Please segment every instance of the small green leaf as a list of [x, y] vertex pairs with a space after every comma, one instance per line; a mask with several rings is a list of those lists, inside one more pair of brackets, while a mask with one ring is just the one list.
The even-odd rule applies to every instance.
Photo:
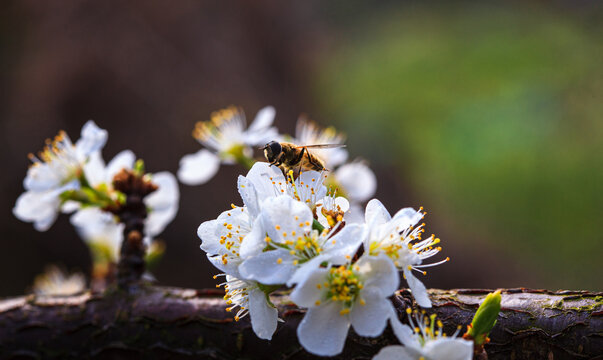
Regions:
[[495, 292], [488, 294], [485, 299], [479, 307], [467, 332], [467, 335], [471, 337], [477, 345], [481, 345], [486, 342], [486, 338], [494, 326], [501, 308], [501, 298], [500, 289]]
[[313, 221], [312, 228], [321, 232], [324, 230], [324, 226], [317, 221], [319, 220], [314, 219]]

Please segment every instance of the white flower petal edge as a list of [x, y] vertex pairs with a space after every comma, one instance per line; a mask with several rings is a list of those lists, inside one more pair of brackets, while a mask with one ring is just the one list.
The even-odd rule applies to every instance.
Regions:
[[150, 210], [145, 222], [145, 234], [152, 237], [156, 236], [162, 232], [165, 228], [174, 218], [178, 210], [179, 204], [179, 190], [178, 183], [174, 175], [169, 172], [160, 172], [152, 175], [151, 181], [157, 185], [158, 189], [149, 195], [144, 200], [145, 204]]
[[249, 298], [249, 311], [251, 320], [252, 328], [257, 336], [262, 339], [271, 340], [272, 336], [277, 328], [278, 318], [278, 312], [276, 308], [268, 303], [266, 298], [266, 294], [257, 288], [250, 291]]
[[289, 252], [283, 249], [279, 249], [264, 252], [245, 260], [239, 267], [239, 271], [243, 278], [254, 280], [266, 285], [286, 284], [296, 271], [296, 267], [291, 261], [283, 261], [283, 258], [288, 258]]
[[251, 231], [249, 214], [246, 207], [234, 207], [236, 208], [221, 213], [217, 219], [204, 222], [199, 227], [197, 233], [202, 242], [200, 248], [207, 253], [207, 257], [214, 266], [228, 274], [240, 278], [238, 268], [243, 259], [240, 257], [240, 248], [245, 239]]
[[417, 360], [420, 358], [415, 354], [411, 353], [411, 351], [403, 346], [397, 345], [391, 345], [393, 346], [388, 346], [381, 349], [378, 354], [373, 357], [373, 360]]
[[79, 186], [76, 180], [59, 188], [40, 192], [36, 191], [26, 191], [19, 196], [13, 209], [13, 214], [20, 220], [34, 223], [34, 228], [38, 231], [42, 232], [48, 230], [56, 220], [60, 209], [60, 200], [58, 196], [63, 192], [69, 190], [75, 189]]
[[345, 164], [339, 167], [334, 173], [335, 178], [337, 182], [348, 196], [351, 201], [356, 202], [364, 202], [373, 196], [377, 187], [377, 182], [376, 177], [372, 170], [364, 163], [356, 161], [351, 163]]
[[220, 160], [218, 156], [211, 152], [205, 149], [202, 149], [195, 153], [186, 155], [180, 160], [180, 166], [177, 175], [179, 180], [186, 185], [200, 185], [205, 183], [211, 179], [217, 172], [220, 164]]
[[349, 319], [339, 314], [340, 308], [339, 304], [332, 302], [319, 307], [312, 307], [307, 312], [297, 329], [297, 333], [300, 344], [310, 353], [322, 356], [333, 356], [342, 352], [350, 325]]
[[92, 153], [97, 151], [101, 149], [106, 143], [108, 136], [107, 130], [102, 129], [97, 126], [94, 121], [90, 120], [85, 123], [86, 124], [82, 127], [80, 139], [76, 142], [75, 146], [77, 151], [81, 157], [80, 159], [83, 160]]
[[367, 287], [363, 290], [363, 299], [366, 305], [357, 306], [351, 311], [350, 316], [352, 325], [357, 334], [361, 336], [372, 337], [378, 336], [382, 333], [386, 326], [392, 306], [391, 302], [382, 294], [382, 289], [375, 287]]
[[115, 175], [119, 172], [124, 169], [133, 169], [136, 159], [135, 154], [130, 150], [123, 150], [114, 157], [107, 165], [104, 172], [105, 177], [104, 180], [107, 184], [111, 184]]
[[275, 108], [271, 106], [267, 106], [259, 110], [254, 120], [245, 133], [245, 143], [252, 146], [259, 145], [263, 145], [270, 141], [277, 139], [278, 135], [278, 131], [273, 127], [271, 127], [276, 113]]
[[373, 199], [368, 202], [366, 207], [365, 214], [365, 221], [367, 225], [372, 226], [381, 225], [386, 223], [391, 220], [391, 216], [383, 204], [377, 199]]
[[427, 342], [423, 349], [426, 358], [437, 360], [471, 360], [473, 356], [473, 342], [457, 338], [442, 338], [436, 340]]
[[428, 295], [427, 290], [424, 284], [414, 276], [410, 270], [405, 269], [403, 273], [413, 296], [418, 305], [424, 308], [431, 308], [432, 305]]

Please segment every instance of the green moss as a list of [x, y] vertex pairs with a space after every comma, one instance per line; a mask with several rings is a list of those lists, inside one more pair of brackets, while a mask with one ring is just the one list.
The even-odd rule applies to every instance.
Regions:
[[[571, 299], [562, 298], [551, 305], [544, 305], [543, 308], [547, 309], [551, 309], [563, 311], [592, 311], [600, 307], [603, 307], [603, 296], [597, 296], [587, 295], [576, 298], [572, 295]], [[570, 305], [575, 302], [578, 303], [586, 303], [588, 304], [577, 306], [572, 306]]]

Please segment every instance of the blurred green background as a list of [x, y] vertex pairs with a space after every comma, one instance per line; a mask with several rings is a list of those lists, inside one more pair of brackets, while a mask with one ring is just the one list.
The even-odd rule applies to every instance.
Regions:
[[396, 175], [408, 181], [413, 198], [419, 199], [450, 222], [449, 234], [463, 246], [503, 253], [524, 263], [526, 271], [536, 271], [543, 287], [567, 286], [592, 288], [601, 287], [603, 239], [600, 229], [603, 222], [603, 54], [600, 22], [536, 6], [519, 9], [509, 6], [434, 7], [426, 5], [393, 9], [353, 30], [352, 40], [338, 48], [319, 69], [314, 90], [319, 103], [349, 132], [350, 143], [361, 144], [367, 157], [383, 166], [396, 165]]
[[[591, 0], [478, 2], [468, 1], [304, 1], [287, 3], [275, 0], [221, 2], [189, 0], [175, 2], [67, 1], [11, 0], [0, 3], [0, 140], [4, 146], [0, 161], [8, 169], [0, 179], [0, 228], [0, 296], [21, 294], [49, 262], [89, 273], [91, 260], [87, 249], [64, 215], [48, 232], [40, 233], [11, 215], [28, 166], [27, 153], [41, 149], [44, 140], [63, 128], [75, 138], [85, 120], [93, 119], [111, 135], [103, 154], [107, 160], [127, 147], [144, 159], [149, 171], [177, 171], [179, 158], [200, 148], [190, 134], [196, 121], [208, 119], [210, 112], [233, 104], [243, 106], [250, 119], [262, 106], [273, 105], [277, 110], [275, 125], [283, 132], [293, 132], [298, 115], [304, 112], [323, 126], [333, 125], [347, 133], [350, 154], [367, 160], [378, 176], [377, 197], [392, 211], [408, 206], [427, 208], [427, 230], [442, 238], [443, 256], [451, 256], [451, 262], [431, 269], [424, 283], [429, 287], [528, 287], [602, 290], [603, 213], [603, 3]], [[240, 200], [235, 184], [242, 168], [223, 166], [218, 175], [202, 187], [181, 186], [180, 212], [161, 236], [168, 250], [154, 272], [160, 284], [197, 288], [214, 287], [214, 270], [200, 250], [196, 227]]]

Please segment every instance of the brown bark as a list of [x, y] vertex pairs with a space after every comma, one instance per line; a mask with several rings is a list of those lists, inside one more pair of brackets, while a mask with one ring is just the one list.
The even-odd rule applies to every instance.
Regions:
[[[297, 341], [295, 330], [304, 313], [290, 303], [286, 296], [275, 296], [274, 300], [285, 323], [279, 325], [272, 341], [259, 340], [253, 333], [247, 317], [236, 323], [231, 314], [224, 311], [226, 306], [222, 298], [223, 292], [214, 290], [193, 290], [159, 287], [143, 288], [136, 294], [120, 291], [97, 295], [86, 294], [68, 297], [21, 297], [0, 301], [0, 358], [150, 358], [269, 359], [309, 359], [316, 358], [302, 349]], [[603, 353], [603, 293], [509, 289], [503, 291], [502, 309], [498, 322], [490, 335], [491, 341], [486, 347], [489, 359], [552, 359], [595, 358]], [[488, 290], [429, 290], [434, 304], [433, 310], [446, 325], [446, 333], [452, 333], [458, 324], [465, 326], [469, 324], [478, 304]], [[380, 338], [372, 339], [359, 337], [350, 331], [344, 352], [336, 359], [370, 359], [382, 346], [399, 343], [388, 328]], [[412, 305], [412, 296], [403, 289], [393, 302], [402, 315], [406, 306]]]
[[148, 214], [144, 200], [145, 197], [159, 188], [143, 175], [131, 170], [123, 169], [113, 178], [113, 185], [115, 189], [121, 192], [126, 196], [125, 203], [106, 209], [119, 217], [119, 221], [125, 225], [123, 230], [124, 238], [120, 251], [120, 258], [117, 268], [117, 282], [120, 289], [129, 290], [135, 290], [145, 270], [145, 262], [144, 258], [146, 250], [143, 240], [144, 228], [144, 222]]

